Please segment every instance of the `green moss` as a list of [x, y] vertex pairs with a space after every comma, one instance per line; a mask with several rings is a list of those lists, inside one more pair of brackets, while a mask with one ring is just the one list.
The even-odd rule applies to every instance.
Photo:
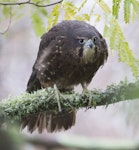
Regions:
[[[0, 111], [1, 115], [0, 118], [5, 118], [5, 120], [18, 121], [20, 121], [22, 118], [31, 114], [47, 111], [51, 112], [58, 113], [58, 109], [57, 102], [55, 94], [55, 90], [53, 88], [49, 88], [47, 89], [42, 89], [35, 92], [31, 94], [27, 93], [24, 93], [19, 96], [12, 98], [7, 98], [7, 100], [3, 100], [0, 104]], [[104, 91], [100, 90], [96, 90], [96, 89], [90, 92], [91, 94], [92, 102], [90, 108], [102, 105], [105, 105], [106, 107], [110, 104], [126, 100], [139, 98], [139, 80], [134, 83], [127, 83], [127, 81], [122, 81], [117, 85], [113, 84], [107, 87]], [[84, 107], [88, 108], [88, 103], [90, 98], [90, 94], [88, 93], [83, 94], [73, 93], [75, 92], [70, 93], [66, 92], [67, 93], [62, 93], [62, 94], [64, 98], [63, 99], [60, 95], [60, 101], [63, 112], [64, 110], [69, 111], [74, 109], [78, 109]]]

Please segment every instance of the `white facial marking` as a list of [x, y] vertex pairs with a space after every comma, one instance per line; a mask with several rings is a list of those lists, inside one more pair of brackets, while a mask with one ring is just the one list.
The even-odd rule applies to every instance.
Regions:
[[92, 49], [86, 46], [84, 46], [83, 55], [83, 59], [85, 63], [92, 62], [93, 62], [94, 52], [95, 54], [94, 48], [92, 48]]

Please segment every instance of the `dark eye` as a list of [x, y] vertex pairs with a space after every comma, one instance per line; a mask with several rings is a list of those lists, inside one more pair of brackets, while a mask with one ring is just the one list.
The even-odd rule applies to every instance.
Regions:
[[93, 39], [94, 44], [95, 42], [96, 44], [97, 39], [95, 36]]
[[83, 39], [79, 39], [79, 44], [84, 44], [85, 40]]

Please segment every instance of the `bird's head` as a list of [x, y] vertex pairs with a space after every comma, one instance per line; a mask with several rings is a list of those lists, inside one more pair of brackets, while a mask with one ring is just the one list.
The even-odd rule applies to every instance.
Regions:
[[[100, 59], [101, 54], [103, 56], [104, 54], [103, 61], [106, 60], [108, 55], [107, 50], [107, 45], [104, 38], [102, 36], [97, 30], [95, 27], [88, 24], [82, 21], [72, 20], [74, 21], [68, 20], [60, 23], [50, 30], [50, 33], [54, 33], [54, 39], [56, 38], [57, 41], [56, 48], [57, 51], [61, 52], [61, 56], [63, 53], [64, 58], [66, 57], [64, 56], [73, 57], [77, 59], [75, 60], [80, 60], [84, 63], [86, 64], [91, 62], [92, 63], [99, 59]], [[50, 40], [52, 41], [52, 37]], [[59, 51], [58, 49], [59, 47]], [[65, 56], [64, 54], [65, 52]]]
[[107, 45], [104, 38], [102, 36], [97, 30], [95, 27], [88, 24], [84, 22], [80, 21], [64, 21], [63, 24], [62, 33], [64, 36], [64, 32], [68, 40], [67, 41], [66, 45], [72, 46], [73, 54], [73, 55], [75, 54], [77, 58], [79, 56], [82, 61], [82, 62], [86, 64], [91, 62], [92, 63], [96, 61], [96, 60], [100, 58], [100, 55], [104, 54], [104, 59], [105, 61], [107, 58], [107, 49]]
[[79, 55], [85, 63], [91, 62], [95, 61], [95, 56], [96, 58], [98, 54], [99, 56], [99, 50], [98, 43], [99, 45], [98, 40], [96, 36], [91, 37], [93, 38], [82, 37], [78, 37], [78, 42], [80, 49], [78, 49], [79, 51]]

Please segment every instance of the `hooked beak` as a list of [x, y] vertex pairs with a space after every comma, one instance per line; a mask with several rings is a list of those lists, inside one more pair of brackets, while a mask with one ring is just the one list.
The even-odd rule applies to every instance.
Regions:
[[86, 47], [87, 47], [91, 49], [93, 48], [94, 44], [92, 40], [90, 39], [85, 43]]

